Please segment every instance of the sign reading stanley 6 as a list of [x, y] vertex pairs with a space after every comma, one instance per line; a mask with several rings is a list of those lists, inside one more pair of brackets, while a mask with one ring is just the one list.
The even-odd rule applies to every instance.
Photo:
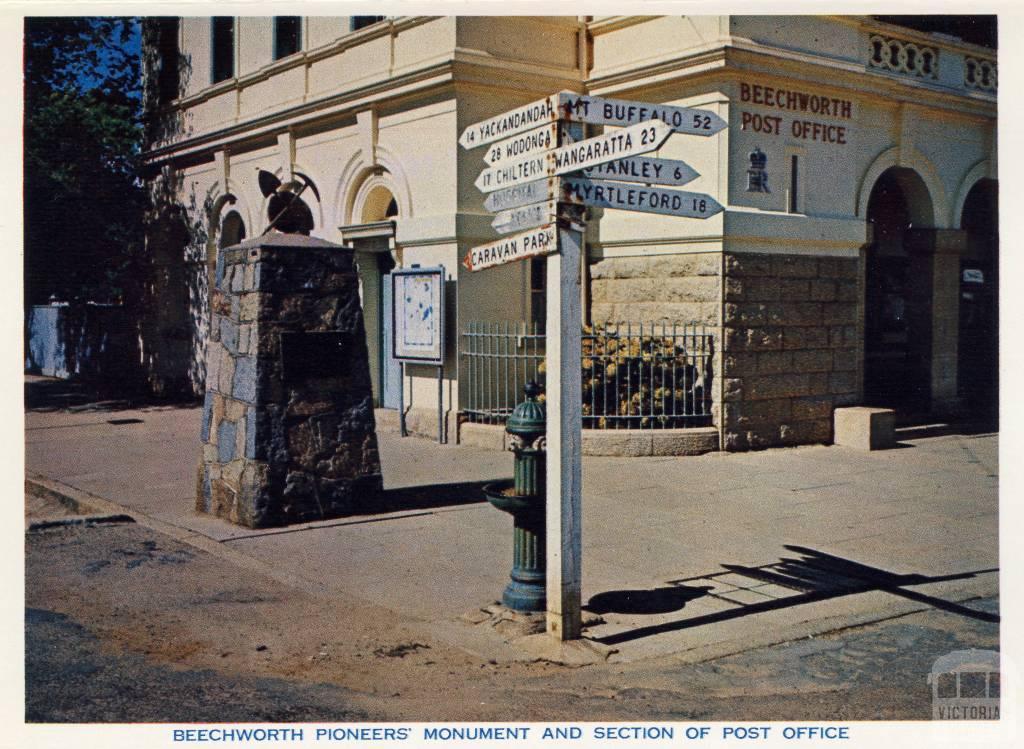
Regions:
[[463, 265], [471, 272], [535, 256], [555, 252], [557, 247], [557, 224], [551, 223], [543, 226], [490, 243], [472, 248], [464, 258]]

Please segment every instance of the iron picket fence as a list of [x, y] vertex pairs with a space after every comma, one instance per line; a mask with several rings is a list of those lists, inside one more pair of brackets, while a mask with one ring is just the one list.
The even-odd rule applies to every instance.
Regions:
[[[701, 325], [622, 323], [584, 328], [582, 339], [582, 420], [584, 428], [609, 429], [650, 429], [706, 426], [711, 423], [712, 361], [713, 336]], [[463, 416], [471, 422], [502, 424], [522, 397], [522, 386], [532, 379], [544, 384], [545, 363], [545, 336], [536, 324], [504, 322], [482, 323], [469, 323], [461, 335], [460, 356], [462, 360]]]

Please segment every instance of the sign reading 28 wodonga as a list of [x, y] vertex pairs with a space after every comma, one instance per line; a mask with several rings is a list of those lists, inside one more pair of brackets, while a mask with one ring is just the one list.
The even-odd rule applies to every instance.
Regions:
[[490, 243], [472, 248], [464, 258], [463, 265], [471, 272], [527, 258], [531, 256], [549, 254], [557, 249], [557, 224], [551, 223], [543, 226]]

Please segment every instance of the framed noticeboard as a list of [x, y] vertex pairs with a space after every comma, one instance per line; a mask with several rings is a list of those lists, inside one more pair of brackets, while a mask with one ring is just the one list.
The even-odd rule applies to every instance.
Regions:
[[401, 361], [442, 365], [444, 357], [444, 292], [445, 274], [443, 266], [428, 268], [414, 268], [395, 270], [391, 272], [392, 288], [393, 358]]

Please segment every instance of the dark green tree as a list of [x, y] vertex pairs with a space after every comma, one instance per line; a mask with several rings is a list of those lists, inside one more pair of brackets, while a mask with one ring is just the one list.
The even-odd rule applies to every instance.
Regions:
[[130, 288], [143, 247], [143, 216], [146, 203], [144, 186], [139, 177], [142, 139], [142, 89], [140, 65], [140, 24], [136, 18], [26, 18], [24, 50], [24, 222], [26, 303], [43, 303], [52, 297], [72, 301], [111, 301], [131, 292]]

